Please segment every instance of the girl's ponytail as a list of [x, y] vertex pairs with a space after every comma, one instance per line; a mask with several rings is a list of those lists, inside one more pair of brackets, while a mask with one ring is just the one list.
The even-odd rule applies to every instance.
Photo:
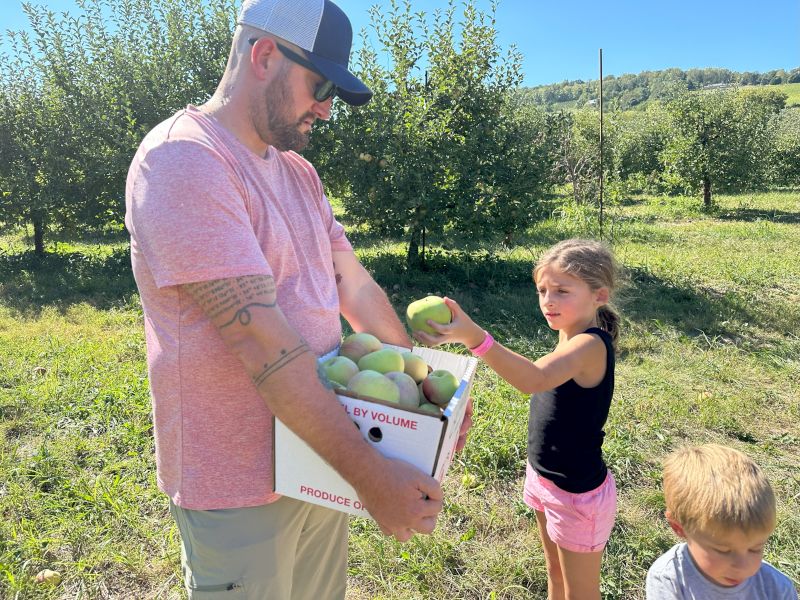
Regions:
[[617, 349], [617, 341], [619, 337], [620, 327], [620, 316], [616, 309], [611, 304], [607, 304], [600, 307], [597, 312], [598, 327], [607, 332], [611, 336], [614, 348]]

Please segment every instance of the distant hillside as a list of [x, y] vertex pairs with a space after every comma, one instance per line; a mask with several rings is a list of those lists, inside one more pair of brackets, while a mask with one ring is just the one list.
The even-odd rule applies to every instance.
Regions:
[[[732, 85], [742, 86], [800, 84], [800, 66], [789, 71], [781, 69], [764, 73], [746, 72], [741, 73], [719, 68], [691, 69], [686, 71], [675, 68], [658, 71], [645, 71], [637, 75], [627, 74], [617, 77], [612, 75], [604, 77], [603, 84], [604, 103], [610, 108], [626, 109], [640, 106], [652, 99], [666, 100], [680, 90], [691, 90]], [[597, 102], [599, 95], [599, 80], [587, 81], [576, 80], [521, 89], [520, 94], [524, 101], [556, 110], [563, 108], [574, 108]], [[788, 104], [798, 103], [798, 99], [790, 97]], [[791, 89], [796, 86], [791, 85], [784, 91], [792, 96]]]

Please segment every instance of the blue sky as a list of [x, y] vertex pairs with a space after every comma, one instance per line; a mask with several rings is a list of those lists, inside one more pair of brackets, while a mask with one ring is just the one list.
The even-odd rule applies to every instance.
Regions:
[[[719, 67], [739, 71], [766, 71], [779, 68], [789, 69], [800, 66], [800, 0], [611, 0], [591, 2], [587, 0], [499, 0], [496, 25], [502, 49], [514, 43], [523, 55], [524, 85], [535, 85], [577, 79], [596, 79], [598, 75], [598, 48], [603, 47], [605, 76], [669, 68]], [[0, 30], [28, 28], [19, 0], [0, 0]], [[338, 4], [347, 12], [357, 31], [369, 25], [368, 9], [376, 0], [339, 0]], [[56, 11], [77, 11], [74, 0], [31, 0], [35, 4], [44, 5]], [[446, 6], [446, 0], [412, 0], [412, 10], [429, 12]], [[490, 7], [490, 0], [477, 0], [478, 7], [486, 12]]]

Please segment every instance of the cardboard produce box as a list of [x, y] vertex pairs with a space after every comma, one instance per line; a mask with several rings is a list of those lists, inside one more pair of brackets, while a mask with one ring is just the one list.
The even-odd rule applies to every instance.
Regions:
[[[470, 390], [477, 365], [477, 359], [430, 348], [416, 347], [411, 351], [426, 361], [433, 370], [445, 369], [451, 372], [461, 383], [441, 416], [420, 410], [401, 407], [397, 404], [337, 394], [343, 408], [358, 426], [364, 438], [385, 456], [404, 460], [441, 482], [452, 462], [460, 428], [464, 418]], [[370, 516], [360, 503], [353, 488], [303, 441], [286, 427], [280, 420], [275, 419], [274, 454], [275, 492], [287, 496], [363, 517]], [[386, 345], [384, 346], [404, 351], [409, 349]], [[334, 352], [319, 360], [333, 356]]]

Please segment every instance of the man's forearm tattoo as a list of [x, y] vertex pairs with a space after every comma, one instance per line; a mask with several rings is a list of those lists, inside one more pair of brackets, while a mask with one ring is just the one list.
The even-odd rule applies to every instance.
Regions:
[[234, 279], [217, 280], [197, 283], [189, 285], [192, 295], [212, 320], [234, 311], [233, 315], [225, 323], [221, 324], [220, 329], [237, 322], [246, 327], [252, 320], [251, 310], [256, 307], [269, 308], [276, 306], [276, 286], [273, 278], [269, 276], [258, 275], [256, 276], [245, 276]]
[[273, 374], [303, 354], [310, 352], [309, 346], [303, 341], [300, 345], [289, 351], [282, 349], [279, 357], [274, 363], [264, 363], [262, 371], [261, 371], [253, 377], [253, 381], [257, 388], [260, 386]]
[[335, 281], [337, 286], [341, 283], [342, 279], [342, 275], [340, 273], [336, 272], [336, 267], [335, 262], [334, 260], [333, 265], [335, 276]]

